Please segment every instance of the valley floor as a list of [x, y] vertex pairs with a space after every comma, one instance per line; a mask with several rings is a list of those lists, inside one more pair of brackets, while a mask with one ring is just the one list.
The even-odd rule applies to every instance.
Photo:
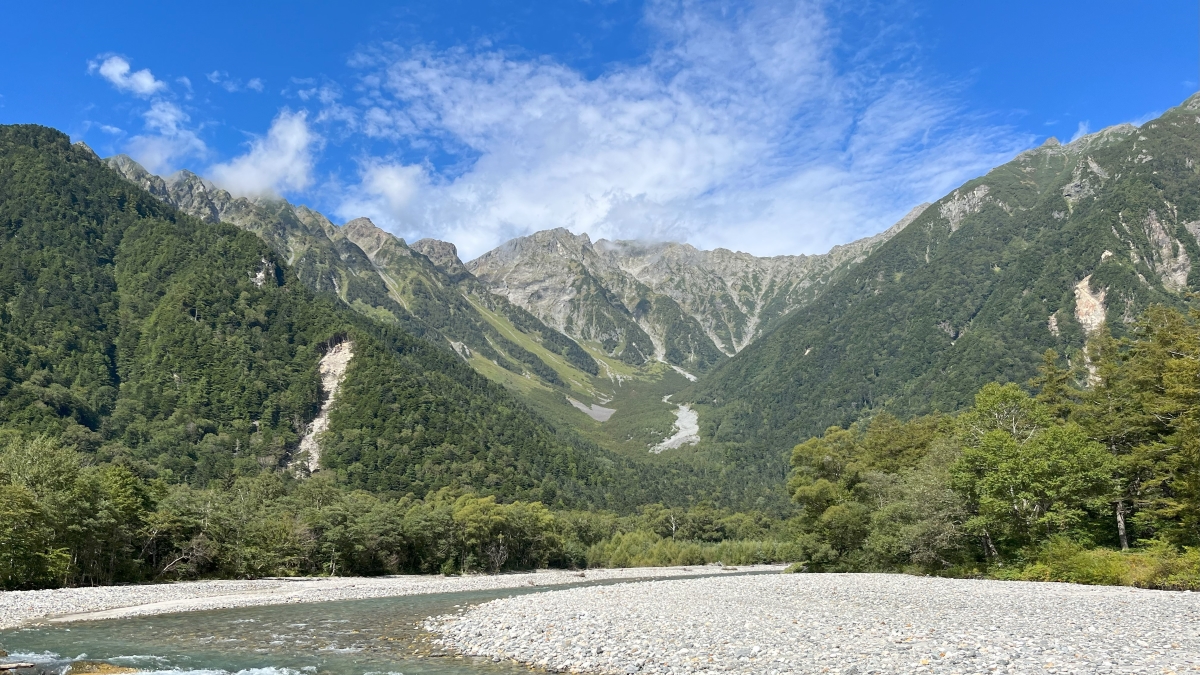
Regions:
[[[274, 578], [254, 580], [222, 580], [139, 585], [68, 588], [34, 591], [0, 591], [0, 630], [40, 621], [62, 622], [105, 619], [226, 608], [361, 599], [537, 586], [550, 586], [593, 581], [724, 574], [719, 566], [597, 569], [583, 571], [543, 570], [529, 573], [451, 577], [410, 575], [383, 577], [328, 577]], [[782, 566], [742, 567], [740, 571], [780, 571]]]
[[1200, 671], [1200, 594], [1049, 583], [966, 580], [878, 574], [786, 574], [655, 581], [559, 590], [492, 601], [460, 614], [432, 619], [426, 627], [441, 634], [441, 643], [465, 654], [526, 663], [553, 671], [608, 673], [690, 673], [723, 671], [745, 673], [1179, 673]]

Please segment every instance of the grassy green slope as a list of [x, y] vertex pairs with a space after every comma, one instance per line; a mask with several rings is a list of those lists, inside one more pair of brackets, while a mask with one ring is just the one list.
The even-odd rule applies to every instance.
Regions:
[[[1198, 259], [1200, 249], [1186, 225], [1200, 218], [1200, 183], [1193, 158], [1200, 157], [1200, 125], [1196, 99], [1139, 129], [1115, 129], [1064, 147], [1047, 146], [1026, 154], [949, 194], [819, 297], [686, 393], [701, 404], [702, 436], [764, 454], [761, 461], [783, 465], [786, 448], [832, 424], [843, 425], [878, 409], [906, 416], [933, 410], [955, 410], [969, 403], [973, 394], [985, 381], [1026, 381], [1047, 347], [1066, 354], [1083, 346], [1084, 329], [1076, 319], [1075, 285], [1090, 275], [1090, 292], [1106, 294], [1107, 325], [1118, 334], [1139, 310], [1151, 302], [1182, 303], [1184, 298], [1170, 282], [1171, 269]], [[1189, 289], [1197, 284], [1194, 272], [1185, 280]]]

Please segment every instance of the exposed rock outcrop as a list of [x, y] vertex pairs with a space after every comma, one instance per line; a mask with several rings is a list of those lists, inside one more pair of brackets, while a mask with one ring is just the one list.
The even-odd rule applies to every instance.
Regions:
[[870, 251], [902, 230], [930, 205], [922, 204], [885, 232], [838, 247], [823, 255], [758, 257], [725, 249], [706, 251], [682, 243], [600, 240], [594, 243], [586, 234], [576, 235], [561, 227], [512, 240], [465, 265], [488, 287], [573, 338], [602, 343], [613, 355], [624, 354], [632, 363], [643, 357], [661, 360], [691, 371], [702, 371], [723, 357], [738, 353], [782, 317], [811, 300], [841, 267], [861, 261]]
[[1084, 330], [1085, 334], [1090, 335], [1096, 332], [1104, 324], [1106, 317], [1106, 310], [1105, 303], [1106, 289], [1101, 289], [1094, 293], [1090, 287], [1091, 275], [1089, 275], [1076, 284], [1074, 291], [1076, 301], [1075, 306], [1075, 317]]
[[459, 258], [457, 250], [454, 244], [447, 242], [429, 238], [424, 238], [410, 245], [411, 249], [429, 258], [431, 262], [448, 275], [452, 277], [457, 277], [470, 273]]
[[1160, 278], [1164, 287], [1172, 292], [1179, 292], [1186, 287], [1188, 275], [1191, 269], [1191, 261], [1183, 245], [1168, 232], [1155, 210], [1151, 209], [1145, 219], [1144, 224], [1145, 232], [1151, 246], [1151, 265]]
[[957, 231], [964, 219], [972, 213], [978, 213], [986, 202], [989, 189], [987, 185], [980, 185], [971, 190], [961, 192], [957, 190], [952, 194], [951, 198], [943, 202], [939, 207], [939, 214], [949, 222], [951, 232]]
[[298, 446], [299, 456], [306, 459], [305, 467], [310, 474], [320, 470], [320, 437], [328, 428], [330, 411], [335, 403], [347, 370], [353, 357], [353, 341], [343, 341], [329, 348], [318, 364], [321, 381], [322, 402], [318, 415], [309, 425], [306, 433]]

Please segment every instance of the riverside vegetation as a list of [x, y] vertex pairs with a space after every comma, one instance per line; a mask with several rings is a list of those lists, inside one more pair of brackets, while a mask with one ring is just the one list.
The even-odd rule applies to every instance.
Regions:
[[975, 396], [974, 405], [956, 416], [931, 415], [902, 422], [886, 413], [845, 428], [834, 427], [794, 448], [789, 488], [806, 515], [800, 540], [808, 570], [899, 570], [937, 574], [1200, 590], [1200, 315], [1157, 306], [1150, 308], [1126, 337], [1118, 340], [1103, 332], [1063, 369], [1054, 350], [1047, 351], [1030, 393], [1013, 383], [985, 385]]
[[11, 589], [213, 577], [248, 578], [267, 576], [486, 572], [554, 566], [568, 568], [700, 564], [717, 561], [744, 564], [792, 560], [800, 551], [783, 541], [785, 524], [758, 514], [734, 513], [702, 506], [684, 510], [651, 505], [625, 517], [609, 511], [552, 511], [539, 502], [498, 503], [494, 496], [444, 488], [419, 499], [408, 496], [394, 499], [342, 486], [333, 472], [300, 481], [283, 472], [262, 472], [203, 489], [159, 479], [144, 480], [122, 463], [98, 463], [46, 435], [32, 438], [8, 431], [0, 453], [0, 587]]

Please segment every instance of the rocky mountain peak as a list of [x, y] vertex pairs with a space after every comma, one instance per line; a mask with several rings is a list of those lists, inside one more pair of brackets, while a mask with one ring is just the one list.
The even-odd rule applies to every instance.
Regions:
[[483, 255], [488, 256], [498, 252], [502, 257], [516, 255], [523, 256], [543, 254], [578, 259], [592, 252], [594, 247], [590, 238], [586, 233], [577, 235], [565, 228], [561, 227], [536, 232], [529, 235], [512, 239], [493, 251]]
[[380, 239], [393, 236], [376, 226], [368, 217], [359, 217], [346, 222], [339, 229], [342, 235], [353, 241], [359, 239]]
[[357, 246], [374, 262], [381, 251], [391, 244], [403, 251], [406, 255], [410, 254], [408, 245], [402, 240], [376, 226], [369, 218], [359, 217], [346, 222], [340, 229], [341, 234]]
[[429, 258], [431, 262], [443, 272], [453, 277], [469, 273], [465, 266], [459, 258], [455, 245], [449, 242], [428, 238], [424, 238], [412, 244], [411, 249]]
[[629, 343], [634, 339], [654, 344], [654, 357], [682, 368], [702, 370], [726, 356], [734, 355], [767, 330], [777, 320], [812, 299], [844, 266], [859, 263], [870, 251], [902, 230], [930, 205], [923, 203], [884, 233], [836, 247], [827, 254], [760, 257], [725, 249], [701, 250], [687, 243], [638, 240], [592, 240], [585, 234], [576, 235], [564, 228], [541, 231], [506, 243], [465, 265], [489, 288], [575, 339], [605, 343]]
[[93, 149], [82, 140], [80, 141], [75, 141], [72, 145], [85, 151], [97, 159], [100, 159]]
[[135, 184], [161, 199], [169, 195], [166, 183], [161, 177], [152, 174], [130, 157], [122, 153], [103, 160], [106, 164], [126, 180]]

